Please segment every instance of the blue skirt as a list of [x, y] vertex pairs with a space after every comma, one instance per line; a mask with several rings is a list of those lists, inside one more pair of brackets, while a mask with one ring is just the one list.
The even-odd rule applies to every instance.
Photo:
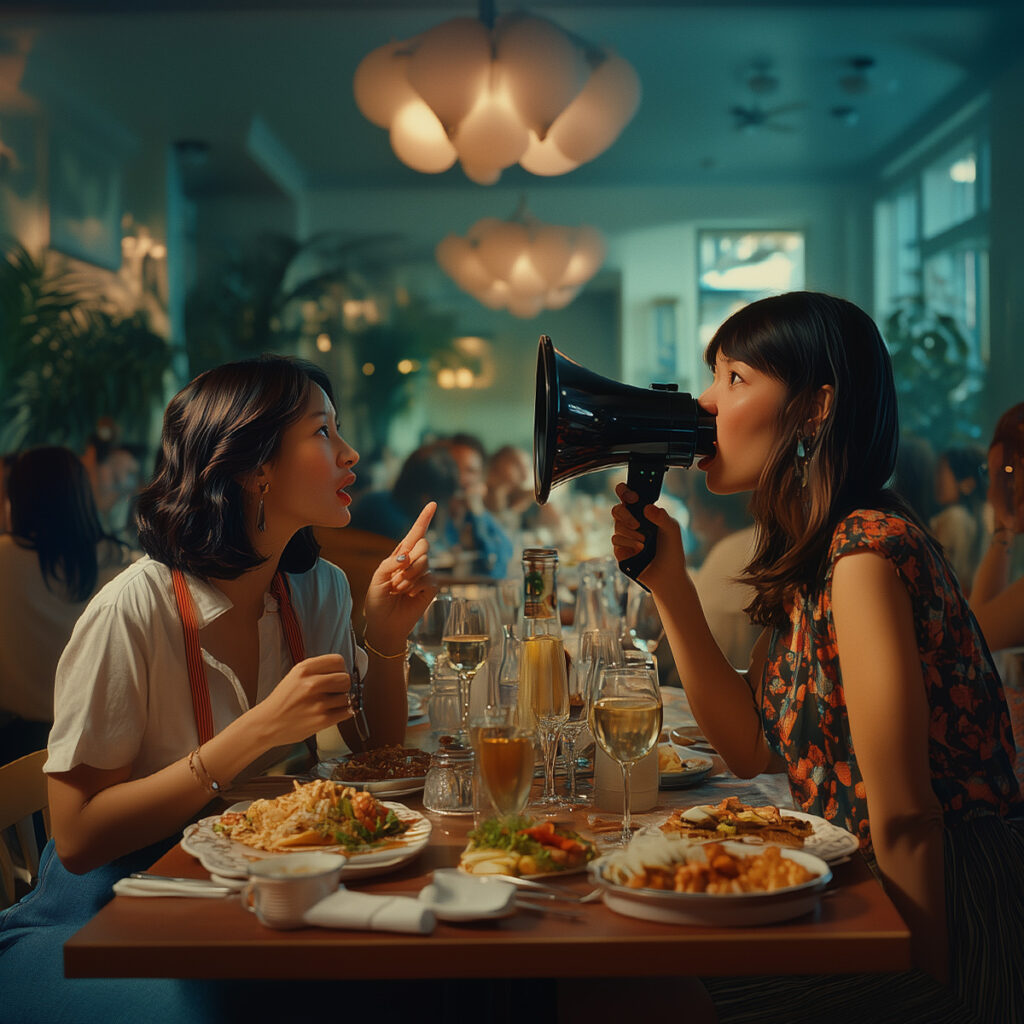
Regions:
[[84, 875], [73, 875], [62, 866], [51, 839], [42, 852], [38, 885], [19, 902], [0, 914], [0, 1024], [136, 1024], [154, 1019], [171, 1024], [212, 1020], [219, 1001], [214, 992], [217, 983], [156, 979], [65, 979], [62, 946], [112, 898], [112, 884], [132, 871], [145, 870], [174, 843], [168, 841], [135, 853]]

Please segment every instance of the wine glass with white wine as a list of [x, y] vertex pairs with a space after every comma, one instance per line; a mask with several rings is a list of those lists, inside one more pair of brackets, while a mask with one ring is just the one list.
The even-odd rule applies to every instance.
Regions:
[[628, 845], [631, 837], [630, 776], [632, 767], [654, 748], [661, 733], [663, 710], [660, 691], [655, 675], [645, 668], [605, 666], [595, 682], [592, 717], [595, 739], [605, 752], [620, 765], [622, 770], [624, 803], [623, 826], [620, 841], [621, 845]]
[[454, 597], [451, 602], [443, 634], [443, 644], [451, 665], [456, 669], [459, 679], [459, 696], [461, 712], [460, 738], [465, 739], [470, 703], [470, 687], [473, 676], [486, 661], [490, 647], [490, 626], [486, 606], [483, 601], [466, 598]]

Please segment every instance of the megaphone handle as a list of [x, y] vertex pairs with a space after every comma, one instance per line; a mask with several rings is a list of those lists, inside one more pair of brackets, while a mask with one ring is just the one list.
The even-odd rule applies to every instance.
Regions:
[[639, 496], [634, 514], [639, 522], [639, 529], [644, 537], [644, 545], [641, 551], [619, 562], [619, 569], [645, 589], [649, 589], [637, 578], [655, 557], [657, 538], [657, 527], [643, 515], [642, 509], [648, 505], [657, 501], [660, 496], [663, 479], [667, 466], [661, 459], [647, 459], [634, 456], [630, 458], [628, 464], [627, 487]]

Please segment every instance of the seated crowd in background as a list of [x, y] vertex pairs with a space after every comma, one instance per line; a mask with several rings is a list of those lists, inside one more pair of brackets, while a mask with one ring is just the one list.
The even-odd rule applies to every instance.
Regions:
[[7, 532], [0, 536], [0, 764], [44, 747], [53, 719], [54, 680], [57, 663], [77, 619], [93, 595], [130, 563], [129, 549], [102, 527], [85, 467], [71, 450], [54, 445], [30, 449], [13, 459], [5, 486]]
[[986, 494], [985, 483], [985, 452], [974, 446], [951, 447], [942, 452], [936, 464], [935, 495], [940, 510], [929, 519], [929, 526], [935, 538], [939, 541], [965, 592], [969, 593], [974, 574], [980, 560], [986, 531], [983, 515]]
[[1017, 542], [1024, 531], [1024, 402], [1007, 410], [997, 423], [988, 451], [988, 502], [993, 518], [993, 526], [985, 553], [975, 574], [970, 597], [971, 606], [994, 657], [1002, 679], [1017, 748], [1015, 774], [1024, 784], [1024, 548]]
[[434, 500], [439, 504], [432, 531], [436, 566], [449, 569], [459, 576], [482, 576], [501, 579], [507, 576], [517, 555], [516, 542], [486, 505], [487, 490], [484, 473], [487, 456], [482, 443], [473, 435], [460, 433], [423, 444], [407, 457], [390, 489], [365, 492], [352, 505], [352, 526], [399, 540], [408, 531], [425, 501]]

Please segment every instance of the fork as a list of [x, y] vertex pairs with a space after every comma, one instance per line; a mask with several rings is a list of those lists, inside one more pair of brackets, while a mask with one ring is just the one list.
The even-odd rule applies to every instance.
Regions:
[[564, 889], [516, 876], [503, 876], [499, 877], [499, 881], [508, 882], [527, 891], [521, 895], [539, 899], [558, 900], [574, 903], [585, 903], [594, 902], [599, 899], [603, 890], [598, 888], [587, 894], [579, 896]]

